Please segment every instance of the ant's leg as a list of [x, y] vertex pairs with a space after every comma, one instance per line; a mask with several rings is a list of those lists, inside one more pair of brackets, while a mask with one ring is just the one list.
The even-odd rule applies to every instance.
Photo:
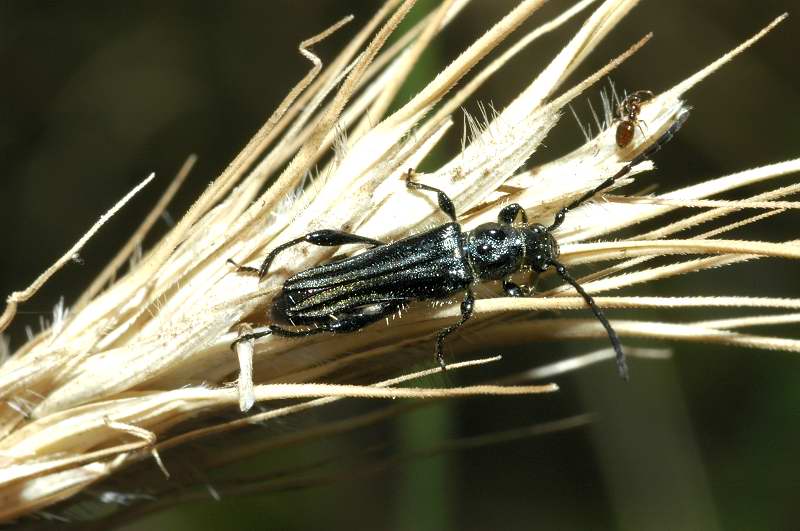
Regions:
[[518, 215], [521, 215], [522, 222], [527, 225], [528, 223], [528, 218], [526, 212], [520, 204], [516, 203], [512, 203], [503, 208], [498, 215], [498, 223], [508, 225], [512, 225], [516, 219]]
[[261, 279], [265, 276], [274, 258], [281, 252], [291, 247], [300, 243], [307, 243], [319, 246], [337, 246], [349, 244], [363, 243], [375, 246], [384, 245], [384, 242], [365, 237], [336, 230], [324, 229], [309, 233], [303, 236], [280, 245], [268, 254], [259, 268], [240, 266], [230, 259], [228, 261], [237, 267], [237, 271], [241, 272], [258, 273]]
[[455, 324], [451, 325], [440, 331], [437, 337], [435, 353], [436, 359], [443, 371], [446, 369], [443, 352], [443, 344], [446, 337], [460, 327], [472, 316], [474, 309], [474, 295], [471, 288], [467, 288], [465, 297], [461, 304], [461, 318]]
[[454, 206], [452, 200], [448, 197], [446, 193], [439, 189], [420, 183], [410, 180], [413, 170], [410, 169], [407, 173], [407, 178], [406, 183], [408, 188], [430, 191], [438, 194], [438, 204], [440, 208], [453, 222], [457, 222]]
[[619, 179], [629, 173], [632, 168], [648, 158], [661, 149], [677, 132], [683, 125], [688, 118], [689, 112], [684, 110], [677, 118], [676, 122], [650, 146], [644, 151], [635, 157], [615, 174], [604, 181], [594, 189], [590, 191], [557, 212], [554, 221], [548, 229], [548, 231], [555, 230], [563, 223], [566, 213], [580, 205], [598, 193], [610, 187]]
[[646, 121], [642, 120], [638, 120], [638, 118], [635, 122], [636, 125], [643, 137], [647, 136], [644, 129], [643, 130], [642, 125], [643, 123], [646, 130], [647, 126]]

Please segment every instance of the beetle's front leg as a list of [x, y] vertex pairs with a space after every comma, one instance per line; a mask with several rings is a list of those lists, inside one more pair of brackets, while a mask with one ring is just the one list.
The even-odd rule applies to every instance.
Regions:
[[518, 215], [521, 215], [522, 222], [526, 225], [528, 224], [528, 220], [527, 213], [521, 205], [517, 203], [512, 203], [503, 208], [498, 215], [498, 221], [500, 224], [511, 225], [516, 221]]
[[467, 288], [464, 299], [461, 304], [461, 317], [458, 322], [440, 331], [437, 337], [435, 354], [436, 359], [443, 371], [447, 369], [444, 361], [443, 348], [444, 339], [450, 334], [460, 327], [472, 316], [474, 309], [474, 295], [471, 288]]
[[525, 296], [527, 290], [528, 290], [527, 286], [521, 286], [507, 279], [503, 281], [503, 289], [506, 295], [510, 297], [521, 297]]
[[503, 289], [506, 295], [512, 297], [521, 297], [530, 296], [533, 292], [533, 275], [531, 275], [530, 284], [526, 285], [519, 285], [509, 279], [511, 278], [509, 277], [503, 280]]

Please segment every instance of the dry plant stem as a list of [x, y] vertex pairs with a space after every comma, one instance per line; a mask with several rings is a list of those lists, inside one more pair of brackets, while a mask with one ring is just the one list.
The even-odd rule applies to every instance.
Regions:
[[[183, 235], [186, 229], [194, 222], [195, 216], [198, 216], [205, 210], [203, 205], [217, 197], [217, 193], [219, 189], [218, 185], [223, 185], [230, 179], [229, 175], [233, 175], [233, 169], [238, 168], [241, 162], [234, 162], [222, 177], [216, 181], [206, 193], [200, 201], [194, 205], [174, 230], [170, 233], [162, 244], [149, 256], [150, 260], [147, 261], [147, 268], [141, 267], [130, 276], [134, 278], [140, 270], [148, 271], [152, 271], [154, 267], [158, 267], [177, 244], [177, 239]], [[381, 31], [376, 39], [371, 45], [372, 55], [376, 52], [380, 45], [387, 36], [389, 31], [399, 22], [405, 12], [401, 10], [400, 12], [394, 14], [387, 26]], [[148, 304], [142, 304], [143, 309], [128, 322], [132, 322], [147, 309]], [[352, 87], [348, 89], [348, 81], [346, 80], [341, 92], [352, 91]], [[134, 286], [143, 284], [133, 279], [128, 279], [130, 284]], [[345, 93], [345, 97], [340, 97], [339, 107], [343, 106], [347, 98]], [[355, 68], [348, 78], [349, 80], [353, 80], [353, 74], [358, 71]], [[410, 8], [411, 2], [406, 2], [404, 10]], [[335, 120], [335, 116], [328, 116], [329, 121]], [[202, 323], [196, 323], [195, 327], [202, 327]], [[320, 122], [319, 127], [325, 127], [326, 124]], [[56, 403], [61, 400], [54, 396]], [[326, 127], [330, 127], [331, 123], [327, 123]], [[187, 344], [186, 347], [191, 348], [191, 344]], [[249, 147], [244, 151], [249, 151]], [[76, 361], [80, 364], [80, 359]], [[278, 188], [272, 187], [279, 190], [279, 183]]]
[[[652, 260], [655, 256], [645, 256], [627, 260], [580, 278], [579, 282], [586, 288], [593, 289], [613, 289], [613, 286], [629, 286], [639, 283], [630, 275], [624, 277], [620, 276], [606, 278], [613, 274], [624, 271]], [[689, 237], [689, 239], [705, 239], [763, 220], [783, 212], [782, 210], [776, 210], [757, 215], [696, 236]], [[563, 295], [570, 291], [567, 286], [563, 286], [541, 293], [540, 296], [552, 296]], [[651, 269], [640, 273], [639, 281], [643, 282], [652, 279], [654, 271]], [[592, 282], [598, 279], [603, 279], [602, 281]], [[668, 271], [661, 268], [662, 272]], [[665, 278], [663, 276], [654, 278]], [[676, 228], [675, 232], [681, 229]]]
[[[321, 40], [350, 20], [346, 17], [316, 36], [301, 43], [300, 52], [314, 63], [314, 67], [287, 96], [270, 118], [254, 136], [243, 150], [181, 220], [154, 252], [150, 253], [141, 268], [146, 275], [162, 266], [168, 255], [184, 236], [189, 227], [197, 221], [237, 181], [263, 150], [269, 141], [269, 135], [286, 111], [319, 72], [321, 64], [317, 58], [306, 50], [307, 47]], [[142, 278], [132, 275], [125, 283], [135, 289], [138, 286], [145, 286], [150, 282], [147, 277]], [[79, 327], [88, 327], [93, 323], [79, 322]], [[120, 294], [115, 292], [109, 299], [119, 298]], [[148, 307], [149, 302], [141, 305], [143, 309]], [[130, 298], [132, 294], [130, 288], [126, 297]], [[105, 327], [112, 325], [108, 323]]]
[[[83, 451], [103, 440], [107, 429], [118, 430], [120, 424], [112, 425], [109, 420], [128, 425], [135, 419], [138, 425], [162, 430], [175, 422], [163, 414], [169, 406], [168, 400], [180, 403], [182, 412], [190, 414], [227, 407], [238, 403], [238, 395], [235, 389], [214, 389], [192, 388], [172, 391], [147, 401], [137, 400], [136, 409], [140, 410], [134, 415], [128, 411], [131, 399], [118, 399], [107, 404], [108, 414], [98, 418], [95, 406], [76, 408], [74, 413], [49, 416], [46, 422], [37, 421], [26, 426], [5, 439], [0, 446], [0, 450], [7, 465], [0, 473], [0, 483], [14, 482], [21, 471], [11, 463], [25, 456], [48, 451], [53, 443], [42, 428], [58, 424], [61, 429], [72, 430], [81, 434], [80, 441], [76, 439], [72, 447], [61, 447], [66, 451]], [[375, 387], [337, 384], [265, 384], [255, 386], [254, 393], [258, 401], [321, 397], [390, 399], [405, 398], [443, 398], [484, 395], [507, 396], [554, 392], [559, 388], [553, 384], [530, 386], [510, 386], [478, 385], [443, 389], [429, 388]], [[148, 442], [153, 442], [148, 435]]]
[[428, 124], [436, 124], [450, 115], [457, 109], [488, 79], [498, 71], [512, 58], [530, 44], [540, 37], [556, 29], [573, 18], [596, 0], [583, 0], [556, 18], [530, 32], [505, 51], [465, 84], [458, 92], [448, 99], [436, 113], [422, 128], [420, 133], [425, 134]]
[[562, 247], [563, 256], [568, 257], [568, 263], [573, 264], [587, 263], [605, 260], [650, 255], [687, 254], [741, 254], [766, 256], [795, 259], [800, 258], [800, 247], [780, 243], [734, 240], [639, 240], [622, 242], [602, 242], [582, 244], [567, 244]]
[[701, 321], [692, 324], [705, 327], [723, 330], [756, 326], [764, 326], [788, 324], [792, 324], [800, 322], [800, 313], [763, 316], [753, 316], [737, 318]]
[[393, 73], [393, 78], [376, 99], [365, 115], [361, 123], [355, 128], [353, 136], [359, 137], [372, 126], [372, 120], [383, 116], [406, 78], [428, 45], [438, 32], [451, 8], [456, 0], [444, 0], [437, 9], [431, 21], [422, 30], [419, 36], [411, 45], [408, 51], [401, 60], [399, 65]]
[[[308, 105], [309, 101], [321, 92], [327, 94], [332, 87], [331, 80], [336, 79], [339, 75], [353, 59], [370, 35], [378, 26], [397, 6], [401, 0], [389, 0], [384, 3], [375, 14], [337, 56], [331, 64], [329, 69], [323, 75], [310, 85], [308, 90], [298, 99], [295, 105], [285, 114], [282, 130], [291, 123], [291, 127], [285, 135], [290, 138], [298, 136], [296, 130], [303, 128], [298, 126], [304, 125], [312, 115], [319, 103], [315, 105]], [[262, 185], [269, 173], [256, 171], [249, 177]], [[294, 120], [305, 108], [305, 118], [302, 114]], [[414, 36], [412, 31], [409, 36]]]
[[414, 4], [414, 0], [406, 0], [390, 18], [364, 51], [337, 93], [330, 106], [316, 124], [316, 133], [307, 140], [278, 179], [257, 204], [263, 203], [266, 208], [274, 206], [275, 200], [289, 193], [291, 188], [309, 169], [308, 161], [312, 158], [320, 146], [327, 132], [333, 128], [345, 105], [356, 89], [359, 82], [369, 64], [381, 48], [387, 39]]
[[93, 281], [72, 307], [72, 311], [78, 311], [88, 303], [118, 271], [137, 246], [141, 245], [146, 235], [164, 211], [187, 177], [197, 160], [197, 155], [190, 155], [186, 160], [167, 189], [154, 207], [131, 237], [109, 263]]
[[[703, 296], [681, 297], [625, 297], [595, 296], [595, 301], [603, 308], [650, 308], [654, 309], [663, 308], [720, 307], [776, 308], [783, 309], [800, 309], [800, 299], [788, 298], [744, 297], [709, 297]], [[544, 311], [585, 309], [585, 302], [581, 297], [563, 296], [544, 298], [527, 298], [523, 299], [499, 298], [476, 301], [477, 309], [481, 314], [502, 313], [510, 311]], [[441, 314], [437, 314], [434, 318], [439, 318]], [[452, 318], [451, 314], [445, 318]]]
[[[263, 422], [291, 414], [295, 414], [311, 408], [329, 404], [341, 399], [333, 396], [314, 400], [248, 416], [248, 417], [185, 433], [171, 438], [159, 444], [159, 448], [170, 448], [208, 435], [221, 433], [251, 425], [255, 423]], [[376, 383], [374, 387], [382, 388], [396, 385], [414, 379], [429, 376], [438, 372], [438, 368], [421, 371]], [[452, 364], [451, 369], [459, 369], [483, 364], [500, 360], [496, 357]]]
[[[681, 324], [647, 321], [613, 320], [612, 324], [621, 337], [634, 337], [674, 341], [684, 341], [788, 352], [800, 352], [800, 340], [766, 336], [759, 336], [716, 329], [690, 324]], [[596, 320], [586, 319], [542, 319], [534, 321], [527, 321], [523, 326], [519, 323], [492, 325], [493, 333], [502, 333], [508, 342], [517, 342], [544, 340], [549, 341], [596, 338], [603, 339], [607, 337], [604, 329]]]
[[[324, 85], [312, 84], [304, 95], [307, 99], [300, 98], [293, 109], [303, 109], [279, 143], [248, 176], [247, 182], [253, 195], [273, 172], [288, 161], [291, 157], [306, 141], [315, 129], [307, 123], [319, 109], [324, 99], [351, 70], [355, 63], [347, 64], [351, 60], [357, 49], [354, 44], [361, 46], [368, 35], [389, 12], [384, 6], [364, 29], [348, 45], [332, 63], [327, 72], [317, 81], [325, 81]], [[372, 79], [392, 59], [418, 37], [430, 24], [434, 13], [428, 15], [400, 38], [389, 49], [379, 54], [370, 65], [362, 78], [362, 83]], [[361, 116], [365, 111], [367, 104], [375, 98], [386, 83], [380, 79], [366, 89], [357, 101], [346, 110], [340, 121], [343, 125], [348, 126], [354, 122], [356, 116]], [[445, 23], [451, 20], [470, 0], [458, 0], [448, 12]], [[329, 134], [321, 146], [314, 161], [323, 155], [323, 151], [331, 146], [335, 135]], [[297, 113], [289, 112], [285, 118], [293, 118]], [[390, 67], [382, 75], [393, 74]], [[375, 91], [370, 96], [369, 91]], [[246, 195], [251, 198], [251, 194]]]
[[[430, 404], [431, 401], [408, 401], [365, 414], [316, 425], [302, 432], [279, 435], [268, 439], [261, 439], [245, 446], [240, 446], [222, 454], [216, 453], [210, 454], [203, 463], [208, 467], [214, 468], [251, 457], [267, 451], [308, 442], [358, 429]], [[506, 384], [537, 379], [547, 379], [597, 363], [613, 359], [615, 354], [613, 349], [608, 348], [559, 362], [539, 367], [493, 382], [497, 384]], [[669, 356], [669, 351], [658, 349], [629, 348], [627, 352], [628, 356], [649, 359], [663, 359]], [[464, 364], [455, 364], [455, 366], [464, 366]]]
[[[332, 226], [357, 227], [362, 219], [353, 219], [353, 212], [363, 212], [373, 204], [372, 196], [377, 187], [384, 182], [387, 171], [397, 170], [403, 165], [400, 159], [387, 168], [382, 160], [395, 148], [405, 135], [451, 88], [460, 79], [482, 58], [494, 48], [536, 10], [542, 5], [542, 1], [526, 0], [519, 5], [465, 51], [408, 103], [377, 125], [350, 147], [348, 155], [316, 195], [313, 208], [307, 209], [305, 204], [297, 204], [296, 211], [303, 208], [303, 213], [294, 220], [291, 232], [280, 234], [279, 240], [291, 238], [313, 227], [318, 219], [326, 219]], [[379, 238], [392, 238], [385, 229], [409, 224], [383, 224], [377, 233], [363, 225], [358, 231], [372, 233]], [[344, 208], [340, 191], [343, 186], [342, 180], [350, 183], [356, 193], [348, 202], [349, 208]], [[424, 211], [412, 213], [415, 219], [421, 219], [431, 210], [427, 201], [419, 200], [424, 206]], [[312, 249], [306, 257], [318, 259], [325, 255], [325, 251]], [[293, 260], [292, 253], [285, 253], [287, 263]], [[380, 213], [372, 213], [371, 220], [379, 219]], [[387, 202], [379, 210], [392, 207]], [[376, 179], [376, 174], [383, 176], [380, 180]], [[396, 171], [395, 176], [400, 178], [400, 172]]]
[[[309, 48], [343, 24], [347, 18], [300, 45], [300, 52], [313, 65], [254, 138], [167, 235], [132, 270], [99, 294], [99, 279], [64, 320], [35, 338], [0, 367], [0, 428], [0, 518], [11, 518], [59, 501], [138, 461], [162, 458], [168, 471], [171, 447], [321, 407], [347, 397], [448, 397], [485, 392], [505, 394], [553, 391], [553, 386], [412, 389], [397, 386], [424, 373], [397, 375], [430, 353], [432, 336], [458, 314], [457, 307], [416, 305], [408, 312], [354, 334], [294, 341], [272, 339], [239, 346], [244, 372], [237, 386], [219, 386], [235, 373], [237, 359], [228, 350], [241, 320], [261, 319], [283, 277], [331, 255], [334, 250], [303, 247], [286, 254], [263, 283], [233, 272], [224, 259], [253, 260], [292, 237], [323, 226], [389, 240], [438, 222], [434, 200], [404, 190], [401, 173], [427, 155], [453, 121], [452, 115], [483, 81], [523, 47], [589, 6], [589, 1], [580, 2], [513, 45], [455, 92], [454, 87], [544, 2], [524, 0], [395, 113], [383, 119], [388, 103], [422, 50], [466, 4], [465, 0], [445, 1], [394, 46], [382, 48], [414, 2], [390, 0], [326, 69]], [[462, 151], [437, 170], [419, 178], [452, 194], [465, 229], [496, 218], [499, 206], [518, 201], [532, 218], [552, 222], [552, 213], [617, 171], [688, 112], [680, 97], [689, 88], [765, 34], [766, 30], [700, 72], [647, 102], [641, 113], [649, 128], [627, 151], [615, 147], [612, 125], [577, 150], [562, 158], [517, 174], [571, 101], [641, 47], [647, 37], [595, 74], [550, 100], [573, 71], [637, 2], [629, 0], [606, 0], [595, 9], [572, 39], [506, 109], [485, 112], [484, 120], [469, 118], [471, 134]], [[709, 239], [797, 204], [784, 198], [797, 190], [794, 184], [742, 201], [707, 197], [798, 170], [798, 159], [660, 195], [653, 202], [589, 204], [572, 211], [557, 235], [569, 264], [619, 259], [622, 254], [646, 258], [674, 254], [712, 254], [588, 283], [591, 289], [609, 289], [764, 257], [800, 258], [796, 242], [775, 243]], [[486, 329], [511, 341], [606, 337], [603, 328], [592, 319], [522, 320], [539, 310], [584, 310], [585, 301], [568, 292], [555, 297], [478, 300], [474, 319], [459, 336], [469, 338]], [[620, 335], [712, 343], [798, 352], [800, 340], [738, 333], [731, 329], [797, 321], [799, 314], [757, 315], [684, 324], [645, 321], [612, 321]], [[743, 208], [766, 208], [770, 211], [691, 238], [674, 237], [688, 226], [679, 222], [621, 242], [583, 242], [685, 206], [714, 208], [691, 218], [700, 224]], [[595, 298], [603, 308], [749, 307], [762, 312], [769, 309], [798, 310], [798, 300], [755, 297], [600, 297]], [[369, 424], [405, 408], [390, 408], [367, 419], [353, 419], [265, 441], [264, 450]], [[220, 424], [203, 424], [204, 414], [290, 397], [300, 402]], [[268, 479], [268, 489], [336, 480], [338, 473]], [[597, 353], [536, 373], [556, 375], [606, 358]], [[180, 180], [180, 176], [132, 240], [140, 239]], [[323, 175], [307, 184], [308, 171], [321, 162]], [[274, 187], [261, 188], [289, 160]], [[643, 162], [619, 186], [653, 165]], [[29, 297], [55, 269], [51, 268], [33, 287]], [[524, 312], [509, 324], [508, 311]], [[379, 382], [371, 386], [352, 386], [353, 382]], [[120, 258], [115, 258], [108, 271], [117, 270]], [[234, 448], [230, 457], [249, 455]], [[629, 260], [615, 271], [638, 264]], [[331, 143], [337, 150], [327, 163]]]
[[[256, 495], [279, 491], [317, 486], [345, 481], [361, 480], [365, 477], [381, 473], [391, 467], [441, 454], [496, 445], [581, 427], [589, 424], [594, 420], [591, 414], [582, 414], [558, 420], [470, 437], [449, 440], [430, 447], [401, 454], [370, 464], [329, 472], [294, 474], [290, 472], [278, 473], [258, 478], [252, 478], [242, 481], [215, 483], [215, 491], [219, 487], [219, 493], [227, 497]], [[170, 489], [160, 495], [155, 503], [144, 506], [140, 505], [125, 509], [109, 518], [102, 520], [89, 529], [105, 529], [129, 523], [161, 509], [184, 503], [207, 500], [209, 496], [208, 492]]]
[[[488, 393], [493, 394], [500, 387], [488, 385], [462, 388], [454, 393], [452, 389], [410, 389], [389, 387], [398, 383], [434, 373], [438, 369], [431, 369], [379, 383], [376, 387], [326, 385], [322, 384], [280, 384], [269, 386], [256, 386], [255, 393], [257, 398], [262, 399], [269, 397], [276, 399], [307, 396], [325, 396], [314, 403], [308, 403], [282, 408], [266, 413], [215, 427], [217, 432], [224, 431], [293, 412], [348, 396], [370, 396], [374, 398], [423, 397], [439, 398]], [[53, 422], [74, 426], [82, 436], [78, 440], [82, 446], [92, 445], [91, 438], [93, 431], [106, 429], [130, 431], [134, 430], [144, 442], [133, 446], [127, 444], [104, 450], [102, 456], [113, 455], [152, 445], [154, 436], [152, 432], [131, 425], [131, 418], [125, 417], [123, 421], [111, 421], [110, 418], [119, 418], [124, 409], [129, 416], [132, 411], [124, 404], [132, 401], [123, 399], [118, 406], [99, 404], [105, 412], [100, 419], [90, 412], [96, 406], [78, 408], [65, 415], [51, 415], [46, 421], [53, 429]], [[197, 388], [178, 390], [162, 395], [151, 406], [141, 402], [135, 406], [144, 416], [138, 416], [137, 425], [145, 425], [167, 415], [155, 429], [165, 429], [172, 421], [167, 413], [176, 407], [195, 409], [215, 408], [230, 404], [236, 393], [234, 389], [219, 389], [215, 390]], [[57, 460], [46, 463], [14, 465], [7, 461], [7, 466], [0, 474], [0, 484], [15, 485], [22, 479], [30, 481], [45, 472], [51, 474], [81, 463], [79, 459]], [[4, 439], [0, 445], [0, 455], [4, 455], [6, 460], [12, 456], [5, 449], [9, 443], [22, 451], [22, 458], [30, 452], [43, 451], [42, 446], [37, 450], [31, 449], [38, 441], [25, 432], [44, 433], [37, 429], [34, 423], [16, 433], [13, 437]], [[199, 430], [169, 440], [156, 446], [144, 449], [147, 454], [208, 433]], [[557, 389], [553, 384], [542, 386], [503, 387], [501, 393], [516, 394], [525, 390], [536, 392], [551, 392]], [[137, 455], [125, 453], [117, 457], [126, 457], [121, 460], [115, 458], [112, 469], [103, 469], [103, 476], [129, 461]], [[451, 368], [455, 369], [498, 360], [490, 359], [454, 364]], [[51, 445], [50, 437], [38, 438], [40, 444]], [[102, 454], [84, 453], [90, 462]], [[23, 446], [13, 444], [13, 439], [17, 439]], [[0, 512], [0, 517], [14, 515]]]
[[752, 209], [796, 209], [800, 208], [800, 202], [794, 201], [770, 201], [736, 200], [674, 200], [657, 198], [639, 197], [611, 197], [610, 200], [615, 202], [631, 204], [650, 204], [667, 205], [686, 208], [694, 208], [725, 207], [733, 210]]
[[29, 287], [22, 291], [12, 293], [7, 299], [7, 304], [3, 313], [0, 317], [0, 333], [6, 329], [15, 315], [18, 304], [29, 299], [65, 264], [71, 260], [97, 231], [137, 193], [154, 179], [155, 174], [151, 174], [143, 181], [127, 194], [95, 223], [68, 251], [36, 279]]

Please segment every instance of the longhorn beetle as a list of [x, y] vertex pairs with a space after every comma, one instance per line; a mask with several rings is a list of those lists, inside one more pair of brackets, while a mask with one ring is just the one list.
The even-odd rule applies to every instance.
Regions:
[[473, 315], [474, 297], [472, 287], [476, 282], [501, 280], [506, 295], [516, 297], [532, 294], [532, 287], [511, 282], [511, 275], [520, 271], [543, 272], [551, 267], [580, 294], [606, 331], [616, 354], [616, 362], [621, 377], [627, 378], [628, 369], [618, 336], [597, 304], [558, 261], [559, 247], [552, 233], [562, 224], [568, 212], [609, 187], [670, 140], [688, 117], [688, 110], [677, 116], [677, 121], [651, 146], [598, 186], [558, 211], [550, 227], [529, 222], [525, 210], [516, 202], [501, 209], [496, 223], [485, 223], [465, 233], [457, 221], [452, 200], [442, 190], [411, 180], [412, 170], [408, 171], [407, 188], [437, 193], [439, 207], [451, 221], [430, 230], [390, 243], [336, 230], [318, 230], [282, 244], [269, 253], [259, 268], [241, 266], [229, 260], [241, 272], [256, 273], [263, 279], [276, 256], [287, 249], [303, 242], [319, 246], [338, 246], [350, 244], [365, 244], [373, 246], [360, 254], [343, 259], [330, 261], [297, 273], [287, 279], [271, 308], [272, 323], [263, 331], [243, 335], [232, 344], [265, 336], [304, 337], [325, 332], [338, 333], [354, 332], [396, 312], [413, 300], [443, 299], [464, 291], [460, 320], [439, 331], [434, 354], [440, 366], [445, 369], [443, 346], [445, 338], [465, 323]]

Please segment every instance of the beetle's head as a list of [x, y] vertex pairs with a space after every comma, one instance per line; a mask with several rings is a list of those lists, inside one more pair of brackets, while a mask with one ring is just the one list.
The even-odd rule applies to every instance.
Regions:
[[522, 231], [524, 236], [526, 249], [525, 258], [525, 265], [530, 267], [537, 272], [542, 272], [552, 265], [554, 260], [559, 256], [559, 247], [555, 239], [546, 227], [540, 224], [531, 224]]

